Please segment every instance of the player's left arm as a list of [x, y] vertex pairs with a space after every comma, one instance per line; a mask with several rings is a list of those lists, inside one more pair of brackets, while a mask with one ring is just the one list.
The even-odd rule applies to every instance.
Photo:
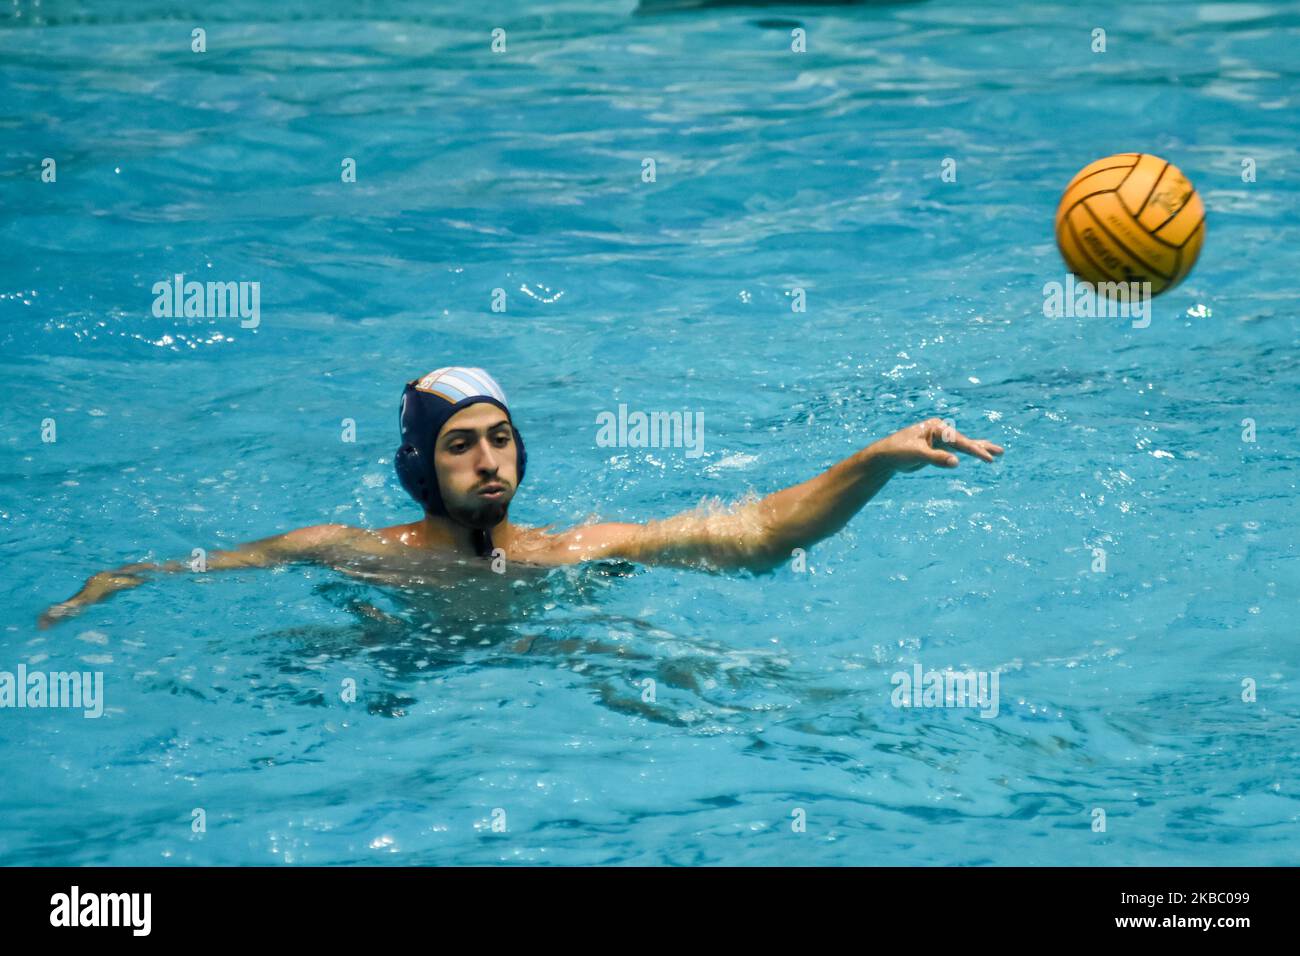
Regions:
[[722, 513], [690, 512], [646, 524], [600, 524], [576, 528], [557, 537], [552, 553], [566, 562], [618, 558], [644, 563], [767, 572], [789, 560], [795, 548], [807, 548], [839, 531], [895, 474], [914, 471], [927, 465], [953, 469], [959, 465], [955, 450], [990, 463], [1005, 450], [988, 440], [970, 439], [934, 417], [875, 442], [812, 479]]

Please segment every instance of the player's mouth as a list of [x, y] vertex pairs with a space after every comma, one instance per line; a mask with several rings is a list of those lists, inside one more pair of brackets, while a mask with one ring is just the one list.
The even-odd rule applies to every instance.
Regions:
[[497, 482], [490, 483], [480, 488], [477, 492], [478, 495], [489, 500], [499, 500], [504, 497], [507, 489], [503, 483]]

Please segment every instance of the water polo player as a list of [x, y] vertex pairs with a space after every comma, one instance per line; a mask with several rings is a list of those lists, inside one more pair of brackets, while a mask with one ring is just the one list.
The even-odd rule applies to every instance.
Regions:
[[[546, 567], [615, 557], [646, 564], [767, 572], [790, 560], [792, 554], [836, 533], [897, 473], [915, 471], [927, 465], [953, 469], [959, 462], [953, 450], [990, 462], [1004, 450], [990, 441], [967, 438], [935, 417], [903, 429], [864, 448], [808, 481], [715, 514], [699, 510], [648, 523], [598, 523], [558, 532], [515, 525], [509, 519], [509, 507], [526, 473], [526, 450], [502, 389], [482, 368], [442, 368], [406, 385], [401, 404], [401, 442], [394, 463], [403, 488], [424, 508], [421, 520], [381, 529], [362, 529], [334, 523], [307, 527], [207, 555], [206, 570], [312, 563], [347, 571], [360, 567], [406, 571], [426, 559], [495, 559]], [[48, 609], [39, 620], [43, 628], [119, 591], [140, 585], [150, 574], [193, 570], [186, 561], [132, 564], [93, 575], [75, 596]]]

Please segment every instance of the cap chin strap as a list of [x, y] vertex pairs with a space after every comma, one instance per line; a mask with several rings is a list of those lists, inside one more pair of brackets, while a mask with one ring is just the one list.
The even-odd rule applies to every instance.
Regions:
[[494, 549], [490, 529], [474, 529], [471, 534], [471, 540], [475, 549], [476, 553], [479, 557], [490, 557]]
[[470, 542], [478, 557], [490, 557], [494, 549], [491, 529], [476, 528], [462, 523], [444, 511], [444, 513], [435, 516], [455, 525], [470, 529]]

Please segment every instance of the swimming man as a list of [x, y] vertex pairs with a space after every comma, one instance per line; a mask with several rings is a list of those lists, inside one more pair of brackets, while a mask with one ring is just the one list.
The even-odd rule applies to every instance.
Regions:
[[[380, 569], [410, 567], [413, 559], [492, 557], [541, 567], [615, 558], [641, 563], [767, 572], [790, 560], [795, 549], [805, 549], [840, 530], [894, 475], [931, 465], [954, 469], [959, 461], [949, 448], [990, 462], [1005, 449], [989, 441], [967, 438], [935, 417], [907, 427], [862, 449], [812, 479], [720, 513], [689, 512], [657, 522], [589, 524], [561, 532], [517, 526], [508, 521], [508, 508], [525, 474], [526, 452], [499, 385], [482, 369], [449, 366], [407, 384], [401, 400], [401, 444], [394, 461], [401, 484], [424, 509], [423, 519], [377, 530], [330, 524], [306, 527], [208, 555], [206, 570], [312, 563], [347, 571], [362, 566]], [[138, 563], [93, 575], [75, 596], [48, 609], [38, 621], [42, 629], [120, 591], [140, 585], [150, 573], [190, 571], [190, 563], [173, 561], [160, 564]]]

